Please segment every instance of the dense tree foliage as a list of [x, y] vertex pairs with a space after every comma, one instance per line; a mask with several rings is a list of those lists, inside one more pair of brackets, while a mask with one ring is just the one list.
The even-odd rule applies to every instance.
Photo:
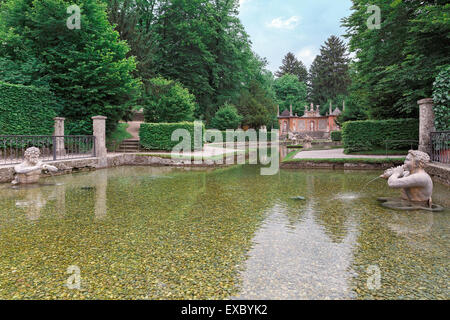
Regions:
[[220, 106], [227, 102], [238, 103], [241, 90], [257, 77], [265, 63], [252, 52], [249, 39], [238, 17], [238, 0], [137, 0], [133, 1], [119, 0], [108, 0], [110, 21], [115, 24], [122, 38], [128, 41], [132, 49], [131, 53], [137, 57], [138, 65], [138, 75], [144, 79], [160, 75], [180, 82], [195, 95], [199, 107], [195, 113], [196, 117], [209, 121]]
[[188, 90], [182, 87], [182, 85], [174, 81], [158, 77], [150, 80], [146, 85], [146, 89], [151, 90], [145, 95], [144, 106], [144, 114], [146, 122], [156, 123], [159, 122], [171, 123], [173, 122], [192, 121], [196, 105], [195, 102], [195, 95], [190, 94]]
[[[350, 39], [350, 50], [356, 54], [356, 75], [353, 79], [354, 85], [367, 105], [369, 113], [372, 118], [394, 118], [419, 115], [417, 101], [422, 98], [431, 97], [433, 83], [442, 66], [449, 64], [450, 60], [450, 23], [449, 18], [450, 4], [445, 0], [430, 0], [426, 1], [408, 0], [399, 1], [371, 0], [353, 0], [352, 14], [343, 20], [343, 24], [347, 29], [347, 35]], [[381, 24], [380, 29], [368, 29], [367, 20], [371, 14], [366, 12], [369, 5], [377, 5], [381, 10]]]
[[346, 95], [348, 87], [350, 83], [349, 68], [349, 60], [346, 46], [342, 40], [335, 36], [330, 36], [320, 50], [320, 54], [316, 57], [311, 66], [309, 76], [310, 98], [315, 104], [324, 105], [329, 99], [334, 99], [339, 95]]
[[302, 116], [304, 113], [304, 106], [307, 105], [307, 89], [306, 84], [298, 80], [297, 76], [290, 74], [286, 74], [280, 78], [276, 79], [274, 83], [274, 88], [276, 95], [277, 102], [280, 108], [280, 113], [284, 110], [289, 110], [291, 104], [293, 108], [293, 113]]
[[450, 65], [448, 65], [440, 72], [435, 81], [433, 85], [433, 95], [435, 120], [435, 124], [436, 130], [442, 131], [446, 131], [450, 130]]
[[239, 114], [235, 106], [228, 104], [226, 104], [217, 111], [211, 122], [211, 127], [220, 130], [233, 129], [237, 129], [241, 122], [242, 118]]
[[308, 73], [307, 69], [303, 63], [303, 62], [299, 61], [292, 52], [288, 52], [282, 61], [282, 64], [279, 69], [275, 74], [277, 77], [281, 77], [287, 74], [291, 74], [297, 76], [298, 80], [305, 83], [307, 82]]
[[1, 46], [0, 50], [1, 80], [28, 85], [48, 84], [62, 106], [59, 115], [67, 118], [67, 128], [70, 133], [91, 134], [92, 121], [89, 117], [100, 114], [107, 116], [107, 131], [112, 131], [118, 122], [129, 110], [129, 105], [138, 89], [138, 82], [131, 75], [136, 66], [133, 58], [126, 58], [129, 47], [119, 37], [108, 22], [104, 7], [94, 0], [79, 1], [82, 15], [81, 22], [81, 29], [70, 30], [67, 26], [67, 8], [73, 3], [63, 0], [12, 0], [1, 6], [0, 29]]
[[276, 107], [275, 103], [268, 93], [258, 81], [252, 80], [248, 88], [242, 90], [237, 106], [239, 113], [243, 116], [242, 125], [247, 126], [251, 128], [258, 129], [262, 126], [266, 126], [271, 129], [275, 124], [276, 112]]

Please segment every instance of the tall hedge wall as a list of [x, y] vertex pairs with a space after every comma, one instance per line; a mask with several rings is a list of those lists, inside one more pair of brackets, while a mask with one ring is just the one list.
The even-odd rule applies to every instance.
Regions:
[[[222, 136], [222, 142], [226, 142], [227, 135], [226, 134], [227, 131], [225, 130], [211, 129], [207, 129], [208, 137], [205, 136], [204, 142], [208, 143], [213, 142], [218, 142], [213, 140], [215, 138], [211, 138], [211, 134], [217, 135], [215, 134], [220, 133]], [[261, 134], [266, 136], [267, 141], [271, 141], [271, 131], [268, 131], [256, 130], [256, 140], [252, 139], [251, 140], [249, 136], [244, 137], [246, 141], [252, 141], [252, 140], [256, 141], [260, 138]], [[234, 141], [237, 141], [238, 139], [237, 133], [235, 133], [234, 137]], [[242, 130], [242, 133], [246, 134], [246, 132]]]
[[[162, 150], [171, 151], [174, 146], [178, 145], [181, 141], [171, 141], [172, 134], [175, 130], [180, 129], [186, 129], [190, 133], [191, 139], [191, 150], [194, 150], [194, 122], [180, 122], [178, 123], [142, 123], [139, 132], [140, 142], [143, 147], [150, 150]], [[202, 130], [201, 135], [197, 145], [203, 147], [204, 124], [201, 126]]]
[[[368, 151], [379, 149], [385, 149], [385, 140], [419, 140], [419, 120], [415, 119], [395, 119], [393, 120], [376, 120], [354, 121], [350, 121], [343, 124], [342, 133], [342, 138], [345, 152]], [[411, 144], [410, 142], [397, 142], [393, 143], [389, 143], [388, 148], [391, 150], [400, 150], [409, 149]]]
[[0, 135], [49, 135], [53, 134], [54, 122], [53, 118], [57, 116], [56, 111], [56, 101], [52, 93], [45, 89], [29, 86], [18, 85], [0, 82]]

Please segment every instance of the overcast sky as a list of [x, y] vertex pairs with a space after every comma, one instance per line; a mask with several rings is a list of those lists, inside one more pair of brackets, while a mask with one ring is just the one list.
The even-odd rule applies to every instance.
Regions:
[[341, 18], [350, 15], [351, 0], [240, 0], [240, 18], [253, 44], [253, 50], [259, 55], [268, 59], [268, 69], [274, 72], [278, 69], [285, 54], [291, 50], [308, 68], [319, 51], [320, 47], [328, 37], [333, 34], [342, 37], [346, 30], [341, 26]]

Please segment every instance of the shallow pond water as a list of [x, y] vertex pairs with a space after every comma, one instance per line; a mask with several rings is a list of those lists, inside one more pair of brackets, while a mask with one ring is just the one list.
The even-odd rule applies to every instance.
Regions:
[[[381, 207], [376, 199], [383, 196], [393, 196], [398, 192], [390, 190], [383, 179], [364, 186], [380, 172], [309, 170], [282, 170], [276, 176], [261, 176], [258, 166], [245, 165], [216, 170], [143, 167], [123, 167], [44, 179], [41, 185], [16, 188], [0, 184], [0, 299], [7, 299], [265, 299], [406, 299], [423, 298], [448, 299], [449, 249], [449, 211], [434, 213], [423, 211], [396, 211]], [[450, 208], [450, 188], [435, 183], [434, 202]], [[68, 289], [72, 281], [79, 268], [80, 289]], [[300, 196], [306, 200], [291, 199]]]

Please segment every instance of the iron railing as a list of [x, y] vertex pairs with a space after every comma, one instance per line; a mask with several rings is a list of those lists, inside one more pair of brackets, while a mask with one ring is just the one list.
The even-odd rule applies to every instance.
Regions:
[[432, 148], [431, 161], [438, 162], [448, 164], [450, 163], [450, 131], [442, 131], [440, 132], [432, 132], [431, 135]]
[[95, 136], [79, 136], [74, 135], [58, 136], [36, 136], [14, 135], [0, 135], [0, 165], [5, 165], [21, 163], [24, 159], [24, 153], [27, 148], [32, 147], [37, 147], [40, 151], [40, 159], [43, 161], [65, 160], [95, 157], [96, 153], [95, 146]]

